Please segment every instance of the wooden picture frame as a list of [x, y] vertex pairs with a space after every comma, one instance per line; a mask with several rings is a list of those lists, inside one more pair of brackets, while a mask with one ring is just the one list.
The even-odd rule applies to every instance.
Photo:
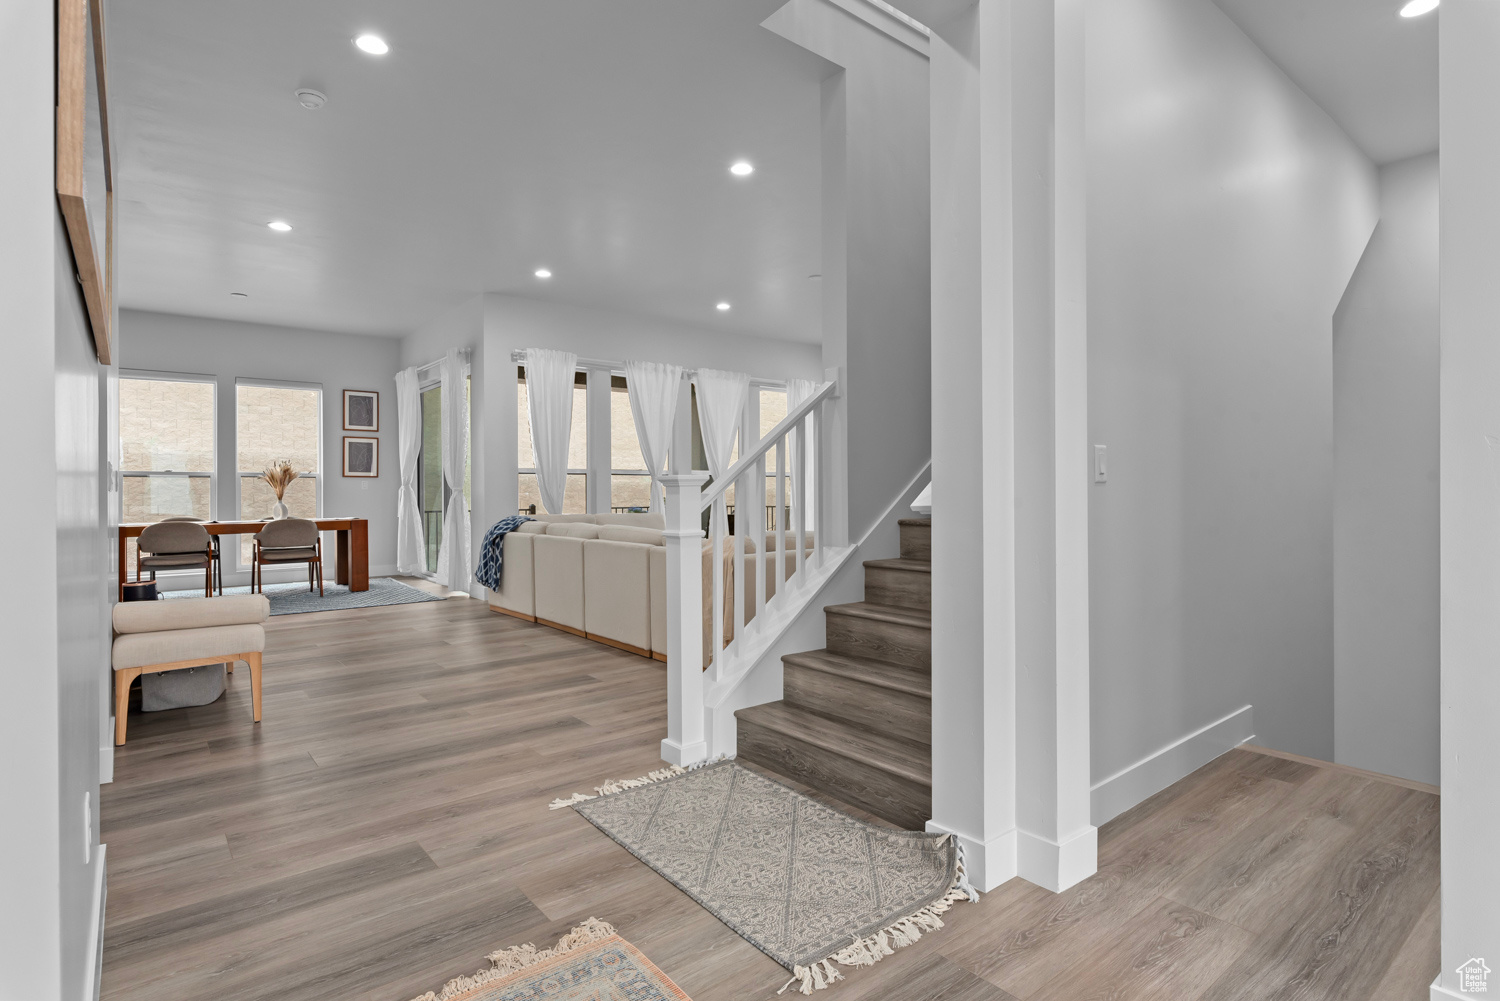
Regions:
[[343, 429], [350, 431], [379, 432], [379, 393], [375, 391], [351, 390], [345, 389], [343, 393]]
[[84, 296], [88, 318], [100, 363], [108, 365], [113, 361], [113, 309], [114, 207], [111, 142], [109, 133], [103, 0], [57, 0], [56, 192], [72, 249], [76, 274]]
[[379, 452], [379, 439], [374, 437], [354, 436], [343, 436], [343, 476], [354, 478], [378, 478]]

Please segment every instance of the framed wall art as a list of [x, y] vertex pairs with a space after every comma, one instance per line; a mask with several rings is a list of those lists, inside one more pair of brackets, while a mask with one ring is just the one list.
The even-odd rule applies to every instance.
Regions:
[[109, 131], [103, 0], [57, 0], [57, 65], [56, 189], [99, 361], [110, 365], [113, 354], [113, 255], [114, 217], [112, 153]]
[[379, 432], [379, 393], [373, 391], [345, 390], [343, 394], [343, 430], [355, 431]]
[[374, 478], [378, 476], [379, 438], [370, 437], [343, 436], [343, 476], [358, 478]]

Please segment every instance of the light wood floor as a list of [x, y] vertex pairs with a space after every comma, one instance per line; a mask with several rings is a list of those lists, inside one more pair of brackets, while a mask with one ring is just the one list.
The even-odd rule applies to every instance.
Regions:
[[[780, 968], [571, 811], [547, 811], [551, 798], [656, 768], [664, 722], [662, 665], [491, 611], [460, 597], [442, 602], [278, 617], [268, 627], [263, 724], [252, 726], [246, 672], [234, 674], [227, 698], [204, 708], [134, 716], [101, 808], [110, 872], [103, 994], [106, 1001], [403, 1001], [482, 965], [485, 952], [527, 940], [546, 944], [589, 915], [609, 920], [697, 1001], [766, 1001], [785, 980]], [[1058, 896], [1018, 880], [951, 912], [947, 927], [822, 995], [844, 1001], [1326, 1000], [1416, 1001], [1437, 972], [1437, 796], [1357, 775], [1240, 750], [1230, 753], [1101, 829], [1099, 874]]]

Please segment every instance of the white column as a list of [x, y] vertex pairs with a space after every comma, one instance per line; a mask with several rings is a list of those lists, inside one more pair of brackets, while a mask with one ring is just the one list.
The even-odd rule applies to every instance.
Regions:
[[685, 765], [706, 759], [708, 751], [705, 730], [702, 634], [702, 533], [699, 513], [702, 488], [708, 477], [705, 472], [663, 475], [666, 492], [664, 539], [667, 559], [668, 691], [668, 734], [661, 744], [662, 758], [672, 764]]
[[[1496, 651], [1500, 649], [1500, 382], [1500, 339], [1495, 328], [1500, 312], [1500, 241], [1500, 185], [1500, 11], [1492, 0], [1446, 0], [1440, 19], [1440, 299], [1440, 543], [1441, 968], [1430, 994], [1434, 1000], [1467, 996], [1458, 968], [1474, 958], [1500, 970], [1500, 911], [1494, 896], [1500, 884], [1500, 855], [1494, 848], [1500, 825], [1500, 744], [1494, 719], [1500, 703], [1500, 671], [1496, 671]], [[1500, 974], [1491, 974], [1491, 989], [1500, 985]]]
[[1096, 834], [1089, 817], [1086, 354], [1082, 0], [983, 0], [954, 14], [952, 2], [903, 4], [932, 27], [931, 58], [933, 223], [933, 827], [961, 835], [978, 885], [991, 888], [1016, 875], [1058, 891], [1096, 870]]

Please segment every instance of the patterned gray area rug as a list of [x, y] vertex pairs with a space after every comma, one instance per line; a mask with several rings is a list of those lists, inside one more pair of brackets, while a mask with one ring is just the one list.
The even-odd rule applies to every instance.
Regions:
[[[368, 591], [352, 592], [345, 585], [325, 584], [324, 594], [320, 596], [316, 590], [310, 591], [305, 582], [291, 582], [266, 585], [264, 590], [270, 602], [270, 615], [281, 615], [446, 600], [442, 597], [426, 592], [389, 578], [370, 578]], [[163, 598], [170, 599], [203, 597], [201, 589], [163, 592]], [[249, 587], [224, 588], [224, 595], [253, 593]]]
[[791, 982], [805, 995], [843, 978], [836, 965], [866, 966], [944, 925], [940, 917], [956, 901], [978, 898], [965, 881], [957, 842], [946, 835], [896, 831], [856, 819], [729, 760], [690, 770], [672, 767], [635, 780], [606, 783], [595, 797], [579, 794], [551, 805], [572, 808], [793, 974]]

